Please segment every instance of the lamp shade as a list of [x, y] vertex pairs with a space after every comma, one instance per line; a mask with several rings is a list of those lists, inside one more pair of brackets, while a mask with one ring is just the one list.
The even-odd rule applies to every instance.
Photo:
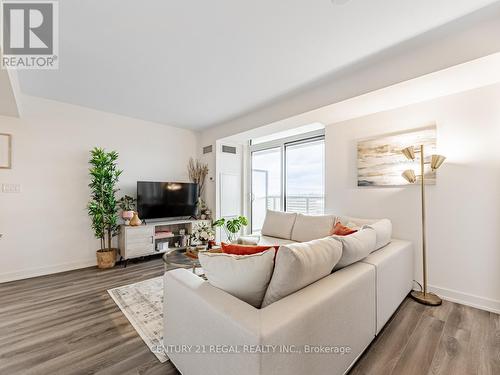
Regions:
[[432, 170], [436, 170], [437, 169], [442, 165], [446, 158], [445, 156], [435, 154], [431, 156], [431, 166]]
[[416, 159], [415, 158], [415, 152], [413, 146], [409, 146], [409, 147], [404, 148], [401, 152], [405, 155], [407, 159], [412, 160]]
[[406, 181], [407, 181], [410, 183], [415, 183], [416, 181], [416, 176], [413, 170], [406, 170], [402, 173], [402, 177], [404, 177]]

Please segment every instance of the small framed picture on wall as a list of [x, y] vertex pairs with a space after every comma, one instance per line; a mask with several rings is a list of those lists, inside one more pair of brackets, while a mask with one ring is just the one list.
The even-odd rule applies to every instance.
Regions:
[[9, 134], [0, 133], [0, 169], [10, 169], [12, 166], [12, 136]]

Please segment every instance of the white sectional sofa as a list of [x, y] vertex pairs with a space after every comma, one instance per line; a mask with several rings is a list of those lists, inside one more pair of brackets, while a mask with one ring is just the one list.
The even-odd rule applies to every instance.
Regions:
[[[176, 269], [165, 273], [164, 341], [170, 358], [179, 371], [185, 375], [231, 374], [246, 375], [299, 375], [345, 374], [383, 327], [412, 288], [413, 270], [413, 252], [411, 242], [391, 239], [389, 243], [360, 260], [341, 269], [263, 308], [258, 309], [221, 290], [214, 287], [188, 270]], [[259, 243], [273, 245], [307, 241], [327, 236], [336, 220], [348, 225], [375, 225], [376, 221], [329, 215], [314, 217], [298, 214], [293, 221], [285, 215], [266, 219]], [[387, 233], [377, 233], [377, 246], [383, 241]]]

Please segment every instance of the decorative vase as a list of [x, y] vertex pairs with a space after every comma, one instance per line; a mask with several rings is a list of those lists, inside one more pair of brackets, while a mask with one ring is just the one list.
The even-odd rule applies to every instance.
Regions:
[[126, 222], [131, 220], [134, 216], [134, 211], [130, 210], [126, 211], [122, 211], [122, 217]]
[[234, 233], [228, 233], [227, 239], [229, 243], [233, 244], [237, 244], [238, 240], [238, 238], [236, 234]]
[[134, 212], [133, 216], [129, 223], [130, 226], [140, 226], [142, 223], [138, 216], [138, 213], [134, 211]]
[[107, 269], [112, 268], [115, 266], [117, 251], [117, 249], [113, 248], [111, 249], [103, 249], [99, 250], [96, 252], [97, 262], [97, 267], [100, 269]]

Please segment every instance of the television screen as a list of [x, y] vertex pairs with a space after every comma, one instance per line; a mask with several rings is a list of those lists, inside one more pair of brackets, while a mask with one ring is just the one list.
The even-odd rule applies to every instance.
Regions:
[[193, 183], [163, 182], [151, 182], [137, 181], [137, 208], [140, 218], [145, 219], [153, 219], [173, 217], [187, 217], [195, 215], [196, 211], [196, 206], [198, 194], [198, 185]]

